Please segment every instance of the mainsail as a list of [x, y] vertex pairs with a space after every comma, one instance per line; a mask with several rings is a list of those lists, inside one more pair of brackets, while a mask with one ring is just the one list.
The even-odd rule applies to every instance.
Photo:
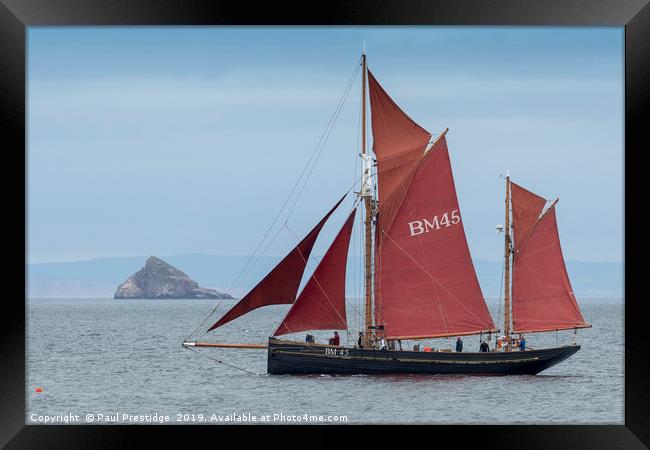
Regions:
[[484, 300], [470, 255], [459, 209], [446, 140], [443, 136], [425, 153], [431, 135], [416, 124], [401, 111], [371, 75], [369, 79], [370, 85], [374, 149], [378, 163], [379, 205], [375, 247], [375, 323], [382, 327], [387, 338], [420, 338], [473, 334], [485, 331], [494, 331], [495, 327]]
[[350, 215], [293, 305], [280, 325], [273, 335], [276, 336], [308, 330], [330, 330], [334, 329], [347, 330], [347, 324], [345, 298], [346, 265], [350, 238], [356, 211], [356, 207]]
[[371, 117], [373, 140], [373, 150], [377, 158], [378, 200], [381, 207], [381, 213], [378, 219], [378, 229], [387, 228], [402, 201], [406, 190], [407, 180], [409, 176], [422, 157], [425, 149], [431, 138], [431, 134], [408, 117], [388, 95], [368, 69], [368, 77], [371, 111]]
[[207, 330], [210, 331], [227, 323], [259, 307], [276, 304], [289, 304], [294, 302], [306, 264], [318, 235], [327, 220], [344, 199], [345, 194], [336, 204], [296, 247], [263, 279], [244, 297], [213, 325]]
[[556, 218], [555, 202], [542, 214], [542, 210], [546, 200], [511, 182], [514, 238], [515, 242], [513, 261], [512, 299], [513, 303], [513, 327], [515, 332], [536, 332], [591, 327], [584, 319], [578, 306], [567, 272], [560, 244]]

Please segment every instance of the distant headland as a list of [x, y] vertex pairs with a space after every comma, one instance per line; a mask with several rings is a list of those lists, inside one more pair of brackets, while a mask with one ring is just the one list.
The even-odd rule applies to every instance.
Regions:
[[217, 290], [199, 287], [198, 283], [192, 279], [186, 274], [160, 259], [151, 255], [147, 260], [144, 267], [129, 277], [126, 281], [119, 285], [114, 295], [114, 299], [233, 299], [229, 294], [222, 293]]

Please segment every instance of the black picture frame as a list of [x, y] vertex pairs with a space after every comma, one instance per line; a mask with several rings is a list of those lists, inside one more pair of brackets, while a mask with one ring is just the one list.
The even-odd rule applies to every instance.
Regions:
[[[640, 252], [639, 228], [648, 222], [641, 216], [646, 201], [641, 196], [645, 165], [640, 162], [649, 145], [644, 133], [650, 123], [648, 111], [650, 71], [650, 7], [647, 0], [480, 0], [410, 1], [332, 0], [322, 3], [287, 1], [258, 3], [193, 0], [0, 0], [0, 123], [3, 145], [5, 208], [5, 242], [19, 243], [18, 235], [23, 237], [24, 246], [17, 245], [5, 272], [13, 289], [4, 299], [0, 343], [0, 359], [3, 368], [0, 404], [0, 444], [9, 448], [100, 448], [150, 446], [154, 439], [164, 439], [168, 445], [175, 437], [185, 446], [201, 437], [211, 438], [224, 432], [224, 427], [142, 426], [42, 426], [25, 424], [25, 305], [17, 299], [25, 297], [26, 264], [21, 267], [16, 262], [25, 258], [26, 243], [26, 81], [26, 27], [41, 25], [55, 26], [66, 25], [483, 25], [562, 26], [625, 26], [625, 340], [625, 425], [615, 426], [578, 425], [474, 426], [438, 426], [424, 430], [432, 445], [473, 444], [482, 448], [587, 448], [591, 449], [646, 448], [650, 442], [649, 352], [643, 335], [645, 318], [643, 303], [647, 302], [640, 289], [642, 262], [635, 264], [631, 259]], [[258, 438], [259, 432], [270, 433], [288, 430], [282, 427], [234, 427], [245, 432], [236, 443], [241, 445]], [[406, 445], [416, 445], [402, 430], [392, 429], [377, 433], [374, 429], [365, 436], [403, 438]], [[350, 445], [328, 428], [322, 435], [334, 445]], [[607, 351], [607, 336], [602, 336], [603, 351]], [[613, 219], [604, 206], [603, 217]], [[507, 389], [504, 393], [504, 409], [507, 405]], [[323, 427], [310, 427], [312, 432]]]

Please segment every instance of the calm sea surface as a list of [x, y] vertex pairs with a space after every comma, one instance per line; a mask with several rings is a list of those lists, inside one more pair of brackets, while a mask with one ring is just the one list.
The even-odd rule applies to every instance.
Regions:
[[[132, 416], [147, 416], [156, 424], [161, 416], [169, 415], [169, 422], [190, 424], [251, 423], [253, 415], [259, 424], [267, 414], [271, 423], [308, 423], [304, 415], [323, 416], [322, 420], [357, 423], [500, 424], [513, 423], [624, 424], [624, 306], [622, 300], [582, 300], [580, 304], [585, 318], [594, 328], [578, 331], [577, 341], [583, 348], [569, 359], [535, 376], [271, 376], [266, 374], [266, 351], [260, 350], [200, 349], [205, 355], [261, 375], [253, 375], [222, 364], [181, 347], [181, 343], [214, 307], [214, 300], [165, 300], [31, 299], [28, 304], [26, 391], [28, 424], [53, 420], [59, 423], [72, 415], [80, 419], [67, 419], [71, 423], [89, 423], [85, 416], [92, 414], [93, 423], [141, 423]], [[264, 343], [282, 318], [288, 306], [272, 306], [260, 309], [208, 334], [207, 341]], [[537, 348], [573, 342], [573, 331], [527, 335], [527, 346]], [[479, 345], [478, 336], [464, 337], [465, 350], [477, 351]], [[429, 341], [437, 348], [449, 348], [447, 338]], [[498, 312], [497, 302], [488, 302], [495, 318]], [[352, 312], [348, 323], [359, 324], [359, 317]], [[221, 315], [234, 301], [223, 301]], [[327, 333], [319, 333], [316, 339], [322, 343]]]

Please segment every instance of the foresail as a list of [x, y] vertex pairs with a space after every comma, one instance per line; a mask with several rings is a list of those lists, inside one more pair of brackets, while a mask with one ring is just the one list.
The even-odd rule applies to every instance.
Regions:
[[[519, 228], [517, 221], [513, 222], [515, 237], [519, 234], [525, 236], [514, 249], [512, 290], [513, 328], [515, 332], [547, 331], [591, 327], [585, 321], [581, 313], [568, 276], [560, 244], [557, 224], [555, 203], [540, 218], [536, 217], [530, 230]], [[514, 194], [512, 198], [513, 216], [525, 215], [521, 208], [527, 208], [537, 195], [524, 190], [519, 192], [519, 199]], [[523, 226], [528, 227], [527, 222], [523, 220]]]
[[344, 199], [345, 194], [326, 215], [292, 251], [244, 297], [216, 322], [208, 331], [215, 329], [259, 307], [276, 304], [289, 304], [294, 302], [306, 264], [318, 235], [327, 220]]
[[295, 302], [278, 328], [273, 335], [276, 336], [310, 330], [347, 330], [347, 325], [345, 298], [345, 287], [347, 258], [351, 233], [353, 226], [356, 209], [354, 209], [341, 229]]
[[467, 243], [457, 198], [446, 141], [443, 136], [420, 161], [406, 178], [405, 193], [388, 228], [377, 231], [377, 247], [375, 279], [375, 324], [384, 326], [384, 332], [388, 338], [421, 338], [470, 334], [495, 330], [495, 326], [485, 303], [477, 278]]

